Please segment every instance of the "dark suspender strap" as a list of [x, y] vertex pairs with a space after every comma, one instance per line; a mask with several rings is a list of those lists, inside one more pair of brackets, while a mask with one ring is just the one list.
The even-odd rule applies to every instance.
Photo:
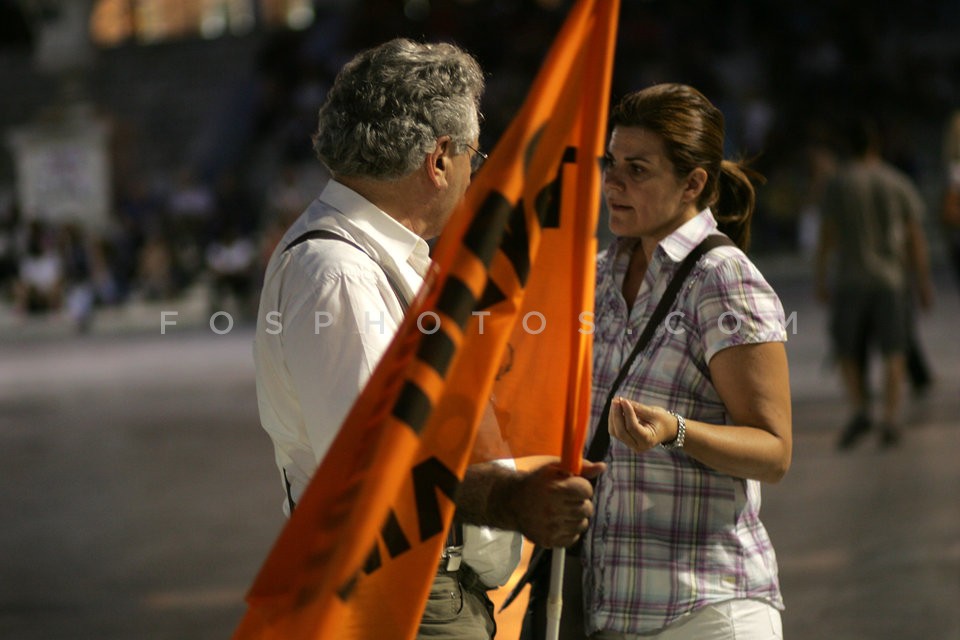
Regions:
[[285, 468], [282, 472], [284, 478], [286, 493], [289, 508], [289, 512], [291, 516], [296, 506], [296, 504], [292, 497], [292, 491], [291, 484], [287, 476]]
[[461, 546], [464, 544], [463, 523], [455, 516], [449, 528], [445, 546], [450, 547]]
[[[346, 238], [328, 230], [314, 230], [303, 234], [295, 239], [285, 247], [284, 252], [295, 246], [311, 239], [326, 239], [340, 241], [350, 245], [362, 252], [367, 254], [359, 245]], [[449, 528], [445, 548], [462, 547], [464, 539], [462, 522], [455, 516]], [[408, 309], [409, 305], [403, 294], [401, 289], [391, 275], [378, 263], [395, 294], [404, 312]], [[290, 503], [292, 512], [293, 502], [291, 498]]]
[[[330, 230], [313, 230], [304, 233], [293, 240], [284, 248], [284, 252], [288, 251], [292, 248], [309, 240], [316, 239], [323, 239], [339, 241], [349, 245], [373, 259], [364, 249], [354, 242]], [[386, 278], [398, 301], [404, 313], [409, 309], [409, 302], [403, 294], [403, 290], [396, 281], [378, 261], [377, 263]]]
[[610, 442], [609, 432], [605, 426], [607, 422], [613, 398], [637, 357], [646, 347], [658, 326], [664, 321], [673, 305], [677, 296], [687, 277], [702, 256], [718, 246], [736, 246], [727, 236], [716, 234], [707, 237], [689, 253], [679, 266], [653, 313], [645, 326], [643, 331], [634, 348], [623, 365], [607, 396], [602, 413], [586, 455], [589, 461], [602, 461], [606, 456]]
[[[358, 244], [329, 230], [312, 230], [300, 235], [288, 244], [282, 251], [285, 252], [300, 244], [313, 239], [323, 239], [339, 241], [351, 246], [370, 257]], [[377, 262], [395, 295], [404, 313], [408, 310], [409, 304], [398, 284], [392, 276]], [[292, 497], [291, 486], [284, 469], [283, 474], [286, 488], [287, 498], [290, 514], [294, 511], [296, 504]]]

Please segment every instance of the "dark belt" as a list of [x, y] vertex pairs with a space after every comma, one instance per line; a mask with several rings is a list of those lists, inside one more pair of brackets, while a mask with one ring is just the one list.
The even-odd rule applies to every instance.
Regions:
[[454, 570], [447, 569], [445, 561], [442, 560], [438, 569], [438, 575], [446, 575], [456, 578], [462, 589], [473, 591], [487, 591], [493, 588], [487, 586], [481, 579], [477, 573], [467, 564], [461, 562], [458, 568]]
[[443, 551], [442, 552], [440, 562], [440, 569], [449, 573], [455, 572], [462, 566], [462, 556], [464, 535], [463, 534], [463, 524], [455, 517], [449, 528]]

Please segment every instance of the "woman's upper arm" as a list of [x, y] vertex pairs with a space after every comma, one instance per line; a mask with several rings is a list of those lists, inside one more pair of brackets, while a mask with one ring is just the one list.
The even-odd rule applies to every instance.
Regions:
[[787, 338], [783, 308], [776, 293], [758, 270], [743, 255], [728, 255], [709, 271], [703, 286], [697, 308], [704, 353], [710, 372], [711, 381], [726, 408], [731, 424], [759, 427], [783, 438], [789, 438], [791, 411], [788, 365], [784, 342]]
[[703, 352], [706, 358], [711, 384], [724, 406], [730, 428], [710, 433], [705, 442], [710, 443], [699, 455], [705, 464], [739, 477], [776, 482], [788, 471], [792, 457], [792, 422], [788, 364], [784, 343], [787, 337], [783, 308], [774, 290], [755, 267], [744, 256], [728, 256], [707, 274], [697, 308]]
[[792, 419], [788, 364], [784, 344], [780, 342], [765, 342], [728, 347], [716, 353], [709, 363], [709, 367], [713, 384], [726, 408], [731, 422], [736, 425], [750, 426], [766, 430], [783, 441], [789, 446], [792, 441]]

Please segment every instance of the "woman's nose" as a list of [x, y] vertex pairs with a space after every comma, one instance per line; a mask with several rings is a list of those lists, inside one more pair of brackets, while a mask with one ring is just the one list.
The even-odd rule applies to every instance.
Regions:
[[614, 168], [607, 168], [602, 173], [602, 185], [604, 189], [614, 189], [621, 190], [623, 187], [623, 182]]

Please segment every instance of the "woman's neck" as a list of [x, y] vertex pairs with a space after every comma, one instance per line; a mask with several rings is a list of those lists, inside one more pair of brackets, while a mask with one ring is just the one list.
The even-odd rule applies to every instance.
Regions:
[[642, 240], [635, 243], [630, 250], [629, 260], [622, 287], [622, 293], [626, 302], [628, 309], [632, 308], [644, 279], [649, 262]]

